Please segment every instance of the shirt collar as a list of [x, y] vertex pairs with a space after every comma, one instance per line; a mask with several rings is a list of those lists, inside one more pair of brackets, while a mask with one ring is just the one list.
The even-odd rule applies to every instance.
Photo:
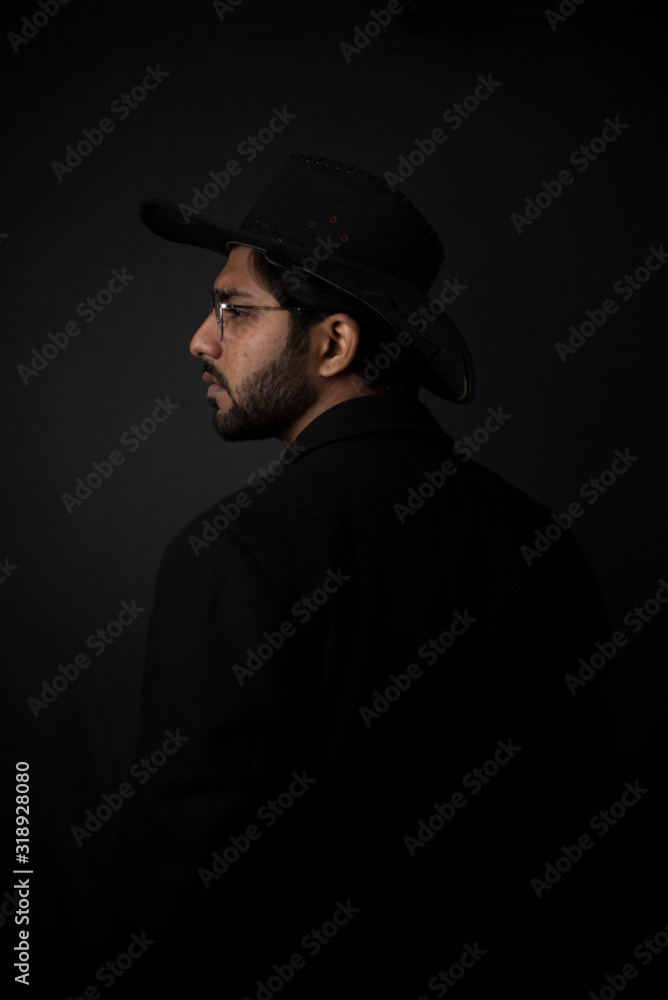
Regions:
[[296, 452], [296, 460], [319, 447], [344, 439], [390, 431], [411, 430], [421, 435], [434, 434], [443, 439], [444, 432], [428, 408], [418, 398], [401, 394], [380, 392], [348, 399], [331, 407], [313, 419], [296, 437], [289, 449]]

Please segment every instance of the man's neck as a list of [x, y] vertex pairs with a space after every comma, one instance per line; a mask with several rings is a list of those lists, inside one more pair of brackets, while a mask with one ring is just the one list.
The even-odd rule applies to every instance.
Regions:
[[295, 439], [314, 419], [327, 410], [349, 399], [366, 395], [375, 395], [380, 393], [384, 390], [366, 386], [360, 376], [350, 374], [330, 385], [326, 389], [316, 402], [300, 417], [277, 436], [286, 449]]

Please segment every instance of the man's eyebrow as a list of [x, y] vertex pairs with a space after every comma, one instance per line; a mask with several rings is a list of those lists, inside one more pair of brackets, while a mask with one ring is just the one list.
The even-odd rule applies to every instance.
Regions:
[[221, 299], [221, 300], [228, 301], [233, 298], [241, 298], [252, 299], [253, 297], [252, 293], [242, 291], [235, 288], [221, 289], [214, 287], [214, 291], [218, 293]]

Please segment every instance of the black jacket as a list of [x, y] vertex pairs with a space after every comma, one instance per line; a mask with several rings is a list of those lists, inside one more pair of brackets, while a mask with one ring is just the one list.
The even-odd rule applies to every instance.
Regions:
[[[214, 971], [226, 996], [261, 996], [275, 963], [291, 981], [291, 996], [338, 996], [353, 974], [360, 989], [401, 984], [416, 996], [439, 970], [457, 960], [465, 944], [486, 950], [477, 978], [528, 933], [585, 885], [604, 856], [602, 847], [539, 896], [532, 881], [586, 830], [593, 808], [608, 805], [616, 788], [603, 767], [608, 751], [587, 689], [573, 694], [564, 680], [609, 632], [593, 576], [569, 530], [532, 558], [524, 551], [553, 520], [546, 509], [480, 465], [454, 453], [452, 441], [418, 400], [383, 394], [353, 398], [326, 411], [305, 428], [269, 481], [259, 479], [196, 518], [171, 542], [160, 565], [150, 628], [142, 710], [142, 752], [154, 766], [123, 809], [114, 879], [116, 904], [128, 927], [150, 933], [157, 944], [137, 964], [137, 974], [190, 977]], [[288, 976], [291, 955], [305, 960]]]

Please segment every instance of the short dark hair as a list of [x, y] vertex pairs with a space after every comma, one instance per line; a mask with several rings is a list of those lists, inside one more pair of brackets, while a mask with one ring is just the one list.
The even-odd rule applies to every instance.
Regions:
[[[270, 262], [262, 251], [252, 250], [249, 259], [249, 267], [256, 280], [292, 313], [289, 339], [293, 342], [304, 342], [311, 326], [338, 312], [345, 312], [357, 321], [360, 329], [360, 343], [349, 369], [361, 377], [365, 384], [388, 391], [418, 394], [419, 383], [412, 352], [402, 349], [396, 359], [383, 351], [385, 367], [373, 364], [381, 348], [381, 341], [396, 338], [396, 329], [375, 311], [349, 294], [297, 267], [286, 268]], [[364, 373], [369, 361], [379, 374]]]

